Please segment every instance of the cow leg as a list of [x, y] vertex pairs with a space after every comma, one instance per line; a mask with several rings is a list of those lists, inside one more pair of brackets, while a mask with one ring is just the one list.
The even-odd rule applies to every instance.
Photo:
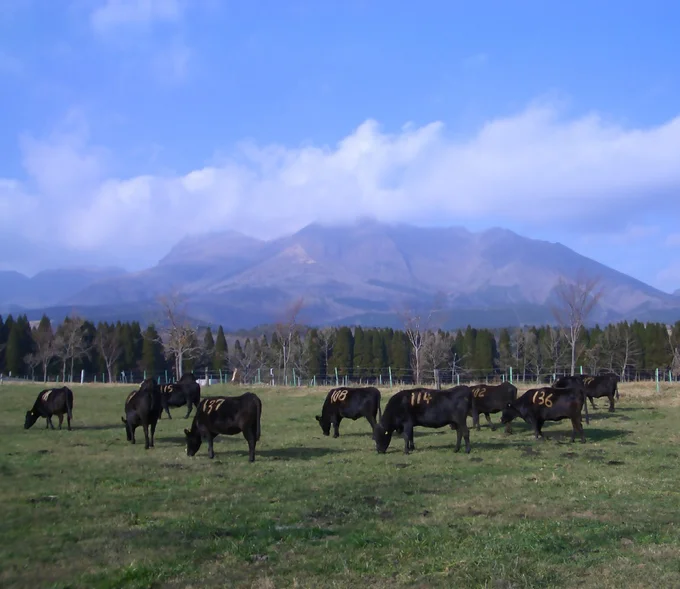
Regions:
[[614, 394], [610, 393], [608, 396], [610, 405], [609, 406], [609, 412], [613, 412], [615, 411], [614, 406]]
[[375, 440], [375, 427], [377, 424], [376, 416], [369, 414], [365, 416], [371, 427], [372, 435], [372, 439]]
[[404, 453], [409, 455], [410, 450], [415, 449], [415, 446], [413, 442], [413, 426], [410, 424], [405, 424], [403, 430], [403, 438], [405, 442], [405, 446]]
[[129, 438], [132, 444], [136, 444], [135, 431], [137, 426], [131, 426], [130, 424], [129, 429]]
[[47, 419], [49, 426], [53, 431], [55, 429], [51, 419], [51, 417], [50, 415]]
[[585, 443], [585, 436], [580, 413], [579, 415], [571, 418], [572, 424], [572, 434], [571, 439], [572, 443], [575, 442], [576, 433], [580, 433], [581, 441], [583, 443]]
[[190, 400], [189, 399], [187, 406], [187, 412], [185, 416], [185, 419], [188, 419], [193, 409], [193, 402]]
[[249, 450], [249, 462], [254, 462], [255, 458], [256, 433], [256, 426], [252, 428], [243, 430], [243, 434], [247, 441]]
[[589, 400], [590, 398], [591, 405], [593, 409], [597, 409], [597, 408], [594, 402], [594, 398], [592, 396], [588, 396]]
[[59, 414], [58, 417], [59, 421], [59, 425], [58, 429], [60, 430], [62, 429], [63, 419], [63, 414]]
[[470, 446], [469, 433], [469, 429], [465, 420], [460, 424], [456, 424], [457, 439], [456, 444], [454, 451], [459, 453], [462, 439], [466, 440], [465, 441], [465, 449], [466, 453], [470, 453], [471, 450]]
[[150, 441], [150, 446], [155, 448], [154, 444], [154, 440], [156, 427], [156, 422], [152, 422], [150, 428], [151, 432]]
[[[475, 406], [473, 404], [472, 411], [472, 425], [479, 431], [481, 430], [479, 416], [479, 412]], [[451, 423], [451, 428], [454, 429], [458, 429], [452, 424]]]
[[338, 416], [337, 416], [333, 419], [332, 423], [334, 430], [333, 438], [338, 438], [339, 436], [339, 426], [342, 419], [342, 417]]
[[491, 430], [494, 431], [496, 430], [496, 427], [492, 422], [490, 418], [490, 414], [488, 413], [484, 413], [484, 415], [486, 419]]
[[68, 431], [71, 431], [71, 413], [69, 410], [67, 413], [67, 427]]
[[543, 435], [541, 430], [544, 423], [544, 420], [543, 420], [537, 418], [534, 424], [535, 439], [542, 439]]
[[215, 455], [214, 450], [213, 444], [215, 436], [212, 432], [208, 432], [207, 436], [208, 448], [208, 458], [213, 459]]
[[507, 422], [505, 428], [505, 433], [509, 435], [513, 434], [511, 422]]
[[149, 431], [148, 422], [143, 422], [142, 426], [143, 426], [144, 433], [145, 439], [145, 449], [149, 449], [150, 445], [149, 436]]

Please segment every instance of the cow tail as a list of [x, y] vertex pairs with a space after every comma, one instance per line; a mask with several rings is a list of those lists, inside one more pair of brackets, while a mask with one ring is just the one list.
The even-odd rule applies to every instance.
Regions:
[[71, 421], [73, 418], [73, 413], [72, 415], [73, 405], [73, 395], [72, 391], [68, 388], [67, 397], [67, 411], [68, 417]]
[[585, 409], [585, 416], [586, 424], [589, 424], [589, 417], [588, 410], [587, 397], [585, 387], [582, 388], [583, 396], [583, 405]]
[[618, 382], [618, 377], [615, 381], [615, 390], [616, 398], [618, 401], [619, 397]]
[[378, 399], [378, 420], [380, 421], [382, 420], [381, 401], [381, 396], [379, 396]]
[[260, 401], [258, 399], [257, 410], [257, 422], [256, 437], [256, 441], [260, 441], [261, 429], [261, 421], [262, 405]]

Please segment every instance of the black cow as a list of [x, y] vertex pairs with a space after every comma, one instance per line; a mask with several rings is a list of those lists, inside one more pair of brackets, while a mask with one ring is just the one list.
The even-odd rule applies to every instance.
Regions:
[[[157, 388], [147, 386], [143, 389], [135, 390], [130, 393], [126, 399], [124, 406], [125, 417], [120, 418], [125, 425], [127, 440], [134, 444], [136, 443], [135, 434], [135, 430], [139, 425], [143, 428], [145, 439], [145, 450], [154, 447], [154, 438], [156, 427], [162, 411], [161, 403], [160, 392]], [[151, 434], [149, 437], [149, 425]]]
[[381, 406], [381, 395], [378, 389], [374, 387], [332, 388], [328, 393], [322, 407], [321, 415], [315, 416], [325, 436], [330, 435], [330, 427], [334, 428], [334, 438], [339, 437], [339, 426], [342, 419], [347, 418], [355, 421], [363, 416], [367, 419], [373, 433], [377, 422], [377, 416], [382, 417]]
[[187, 412], [184, 419], [189, 417], [195, 405], [197, 407], [200, 401], [200, 387], [193, 373], [186, 373], [175, 383], [163, 385], [159, 385], [152, 379], [145, 380], [140, 387], [140, 391], [143, 387], [152, 386], [160, 391], [162, 408], [166, 413], [169, 419], [173, 419], [168, 408], [173, 407], [179, 407], [187, 405]]
[[609, 412], [614, 412], [614, 398], [619, 399], [618, 383], [619, 379], [617, 375], [611, 373], [597, 376], [583, 375], [565, 376], [557, 380], [553, 386], [558, 387], [571, 387], [576, 385], [580, 385], [584, 386], [586, 393], [593, 409], [597, 408], [592, 398], [608, 397], [609, 401]]
[[235, 397], [220, 396], [216, 397], [205, 397], [199, 404], [192, 423], [191, 430], [185, 429], [187, 445], [186, 451], [188, 456], [194, 456], [199, 449], [203, 439], [208, 438], [208, 458], [214, 458], [213, 441], [218, 434], [233, 435], [242, 432], [248, 443], [249, 451], [249, 462], [253, 462], [255, 458], [255, 446], [260, 437], [261, 429], [260, 424], [262, 409], [262, 403], [258, 396], [250, 392], [246, 392], [242, 395]]
[[385, 453], [389, 446], [394, 430], [402, 434], [405, 442], [405, 453], [415, 449], [413, 439], [413, 426], [422, 426], [430, 428], [439, 428], [451, 424], [457, 431], [456, 453], [460, 450], [461, 438], [465, 439], [466, 454], [470, 452], [469, 430], [467, 426], [467, 416], [472, 407], [472, 392], [469, 386], [462, 385], [451, 389], [436, 390], [424, 388], [399, 391], [390, 398], [379, 422], [374, 429], [374, 438], [378, 453]]
[[586, 424], [589, 424], [589, 419], [585, 391], [582, 385], [569, 388], [543, 387], [531, 389], [526, 392], [516, 400], [507, 404], [502, 414], [501, 423], [507, 424], [517, 417], [521, 417], [527, 423], [533, 427], [536, 439], [543, 437], [541, 429], [545, 421], [560, 421], [566, 418], [571, 419], [573, 429], [571, 439], [573, 443], [577, 432], [581, 434], [581, 441], [585, 443], [585, 436], [581, 420], [581, 412], [585, 407], [585, 414]]
[[62, 429], [63, 417], [65, 413], [67, 417], [67, 429], [71, 431], [71, 425], [73, 405], [74, 400], [73, 393], [70, 388], [64, 386], [60, 388], [43, 389], [39, 394], [31, 410], [26, 412], [24, 428], [27, 429], [31, 428], [40, 417], [46, 418], [46, 428], [54, 429], [51, 417], [55, 414], [59, 419], [59, 429]]
[[[516, 400], [518, 388], [509, 382], [505, 382], [498, 385], [475, 385], [470, 387], [472, 391], [473, 399], [471, 414], [473, 421], [473, 427], [480, 431], [479, 415], [483, 413], [492, 431], [496, 431], [496, 426], [490, 421], [490, 414], [500, 412], [510, 403]], [[511, 434], [512, 430], [511, 423], [506, 423], [506, 433]]]

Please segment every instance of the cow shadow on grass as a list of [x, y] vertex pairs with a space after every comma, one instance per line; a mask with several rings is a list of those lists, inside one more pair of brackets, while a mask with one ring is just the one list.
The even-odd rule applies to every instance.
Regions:
[[101, 431], [114, 430], [119, 430], [125, 431], [125, 427], [122, 422], [118, 424], [94, 425], [78, 425], [72, 422], [72, 426], [73, 430]]
[[[260, 449], [256, 447], [255, 453], [256, 461], [258, 457], [281, 461], [300, 460], [311, 460], [333, 454], [342, 454], [350, 451], [349, 449], [321, 447], [297, 447]], [[227, 451], [220, 449], [220, 454], [232, 456], [239, 456], [248, 457], [247, 445], [244, 449], [240, 450], [235, 449]]]

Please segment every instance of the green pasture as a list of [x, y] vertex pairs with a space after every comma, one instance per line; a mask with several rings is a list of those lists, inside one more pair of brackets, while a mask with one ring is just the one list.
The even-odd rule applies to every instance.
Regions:
[[[316, 421], [325, 389], [253, 389], [263, 400], [262, 433], [253, 464], [247, 462], [247, 445], [242, 435], [217, 438], [212, 462], [204, 443], [196, 457], [187, 458], [184, 447], [185, 407], [172, 410], [173, 418], [159, 421], [155, 448], [145, 451], [141, 429], [135, 447], [127, 442], [121, 421], [123, 402], [132, 387], [74, 385], [74, 431], [45, 430], [44, 418], [27, 431], [23, 430], [24, 415], [43, 385], [0, 385], [0, 588], [190, 588], [235, 587], [273, 588], [528, 587], [680, 587], [680, 385], [666, 385], [656, 394], [654, 385], [622, 385], [616, 412], [610, 415], [603, 399], [586, 427], [587, 444], [569, 442], [570, 422], [546, 423], [546, 441], [535, 441], [526, 425], [515, 422], [514, 435], [490, 431], [482, 419], [482, 431], [471, 431], [472, 453], [454, 453], [455, 431], [416, 428], [416, 452], [404, 456], [402, 439], [395, 435], [387, 455], [377, 455], [366, 420], [341, 423], [341, 438], [324, 437]], [[238, 394], [239, 388], [212, 386], [203, 394]], [[390, 391], [383, 390], [383, 409]]]

